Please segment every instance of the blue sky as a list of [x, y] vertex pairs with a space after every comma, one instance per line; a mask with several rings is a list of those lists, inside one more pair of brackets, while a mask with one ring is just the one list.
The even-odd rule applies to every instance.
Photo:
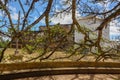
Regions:
[[[55, 24], [59, 23], [64, 24], [68, 24], [72, 23], [72, 18], [71, 11], [70, 13], [66, 13], [68, 14], [64, 13], [60, 14], [56, 17], [54, 17], [50, 18], [51, 24]], [[34, 5], [36, 5], [35, 9], [38, 9], [36, 10], [31, 11], [29, 18], [30, 23], [31, 23], [35, 20], [36, 20], [38, 16], [42, 14], [45, 10], [45, 8], [47, 4], [47, 3], [44, 4], [40, 2], [38, 2]], [[19, 6], [18, 2], [14, 2], [16, 3], [9, 3], [9, 6], [8, 4], [10, 11], [11, 9], [11, 15], [12, 19], [14, 22], [15, 24], [18, 18], [18, 14], [19, 10], [22, 14], [21, 15], [21, 20], [23, 16], [22, 10], [20, 8], [20, 4]], [[114, 27], [117, 25], [114, 23], [109, 23], [113, 26], [110, 27], [110, 36], [116, 36], [120, 35], [117, 29], [119, 29], [120, 27], [120, 25], [117, 26], [119, 27]], [[57, 5], [59, 4], [57, 3], [61, 3], [66, 0], [56, 0], [56, 3], [55, 1], [53, 2], [57, 4], [53, 6], [55, 7], [54, 10], [54, 11], [58, 11], [58, 12], [63, 8], [65, 8], [69, 6], [69, 4], [68, 4], [65, 6], [59, 5], [61, 4]], [[34, 27], [37, 27], [33, 29], [38, 29], [40, 25], [45, 25], [44, 19], [42, 20]], [[105, 4], [104, 6], [108, 7], [107, 8], [107, 9], [111, 9], [116, 3], [114, 3], [110, 5], [108, 5], [110, 4], [106, 2], [106, 6]], [[82, 15], [78, 13], [80, 12], [79, 11], [76, 11], [77, 18], [78, 18]], [[95, 5], [99, 5], [99, 7], [103, 7], [103, 3], [102, 5], [102, 3], [99, 3]], [[28, 6], [24, 6], [24, 8], [27, 12], [28, 9]], [[0, 13], [0, 19], [2, 15], [2, 14], [1, 10]], [[23, 3], [27, 0], [20, 0], [24, 2], [21, 3]], [[115, 22], [120, 24], [118, 21], [113, 21]], [[82, 0], [84, 2], [88, 0]], [[8, 30], [6, 29], [4, 28], [4, 30]], [[41, 0], [43, 1], [45, 0]], [[92, 7], [92, 4], [91, 5]]]

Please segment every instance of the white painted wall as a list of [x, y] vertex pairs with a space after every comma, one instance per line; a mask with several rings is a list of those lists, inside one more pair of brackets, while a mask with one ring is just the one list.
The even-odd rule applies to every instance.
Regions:
[[[93, 31], [96, 35], [96, 36], [91, 35], [93, 36], [90, 35], [91, 38], [94, 38], [92, 37], [96, 38], [97, 36], [97, 31], [95, 31], [98, 26], [99, 26], [102, 21], [101, 19], [85, 18], [81, 18], [83, 19], [79, 19], [78, 21], [81, 26], [84, 26], [88, 28]], [[76, 29], [74, 33], [74, 36], [75, 42], [79, 43], [81, 39], [82, 41], [84, 39], [84, 35], [83, 35]], [[109, 40], [109, 27], [107, 27], [107, 28], [103, 30], [103, 38], [104, 38], [108, 40]]]

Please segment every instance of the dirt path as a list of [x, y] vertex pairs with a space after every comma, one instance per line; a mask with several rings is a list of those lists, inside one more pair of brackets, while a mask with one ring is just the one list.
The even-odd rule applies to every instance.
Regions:
[[49, 76], [37, 77], [31, 78], [17, 79], [15, 80], [120, 80], [120, 73], [119, 75], [115, 75], [107, 74], [109, 75], [101, 74], [94, 74], [96, 75], [92, 74], [87, 75], [89, 74], [79, 74], [77, 75], [63, 75]]

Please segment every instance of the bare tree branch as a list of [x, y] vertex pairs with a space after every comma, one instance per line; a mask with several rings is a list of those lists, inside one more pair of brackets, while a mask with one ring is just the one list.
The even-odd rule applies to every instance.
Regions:
[[37, 19], [24, 30], [25, 31], [29, 30], [32, 26], [36, 25], [41, 19], [43, 19], [44, 16], [45, 18], [46, 13], [49, 12], [52, 6], [53, 0], [49, 0], [47, 7], [44, 13]]

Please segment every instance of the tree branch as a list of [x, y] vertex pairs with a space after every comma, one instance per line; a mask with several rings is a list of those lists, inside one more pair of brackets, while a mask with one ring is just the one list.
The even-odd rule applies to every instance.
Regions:
[[43, 20], [43, 16], [44, 18], [45, 16], [48, 11], [50, 11], [50, 10], [52, 6], [53, 0], [49, 0], [47, 7], [44, 13], [40, 16], [38, 16], [40, 17], [31, 24], [27, 26], [27, 28], [23, 31], [25, 31], [29, 30], [32, 26], [36, 25], [42, 18]]
[[27, 21], [27, 18], [34, 5], [35, 1], [33, 0], [28, 11], [27, 12], [23, 21], [22, 30], [24, 30], [26, 21]]

